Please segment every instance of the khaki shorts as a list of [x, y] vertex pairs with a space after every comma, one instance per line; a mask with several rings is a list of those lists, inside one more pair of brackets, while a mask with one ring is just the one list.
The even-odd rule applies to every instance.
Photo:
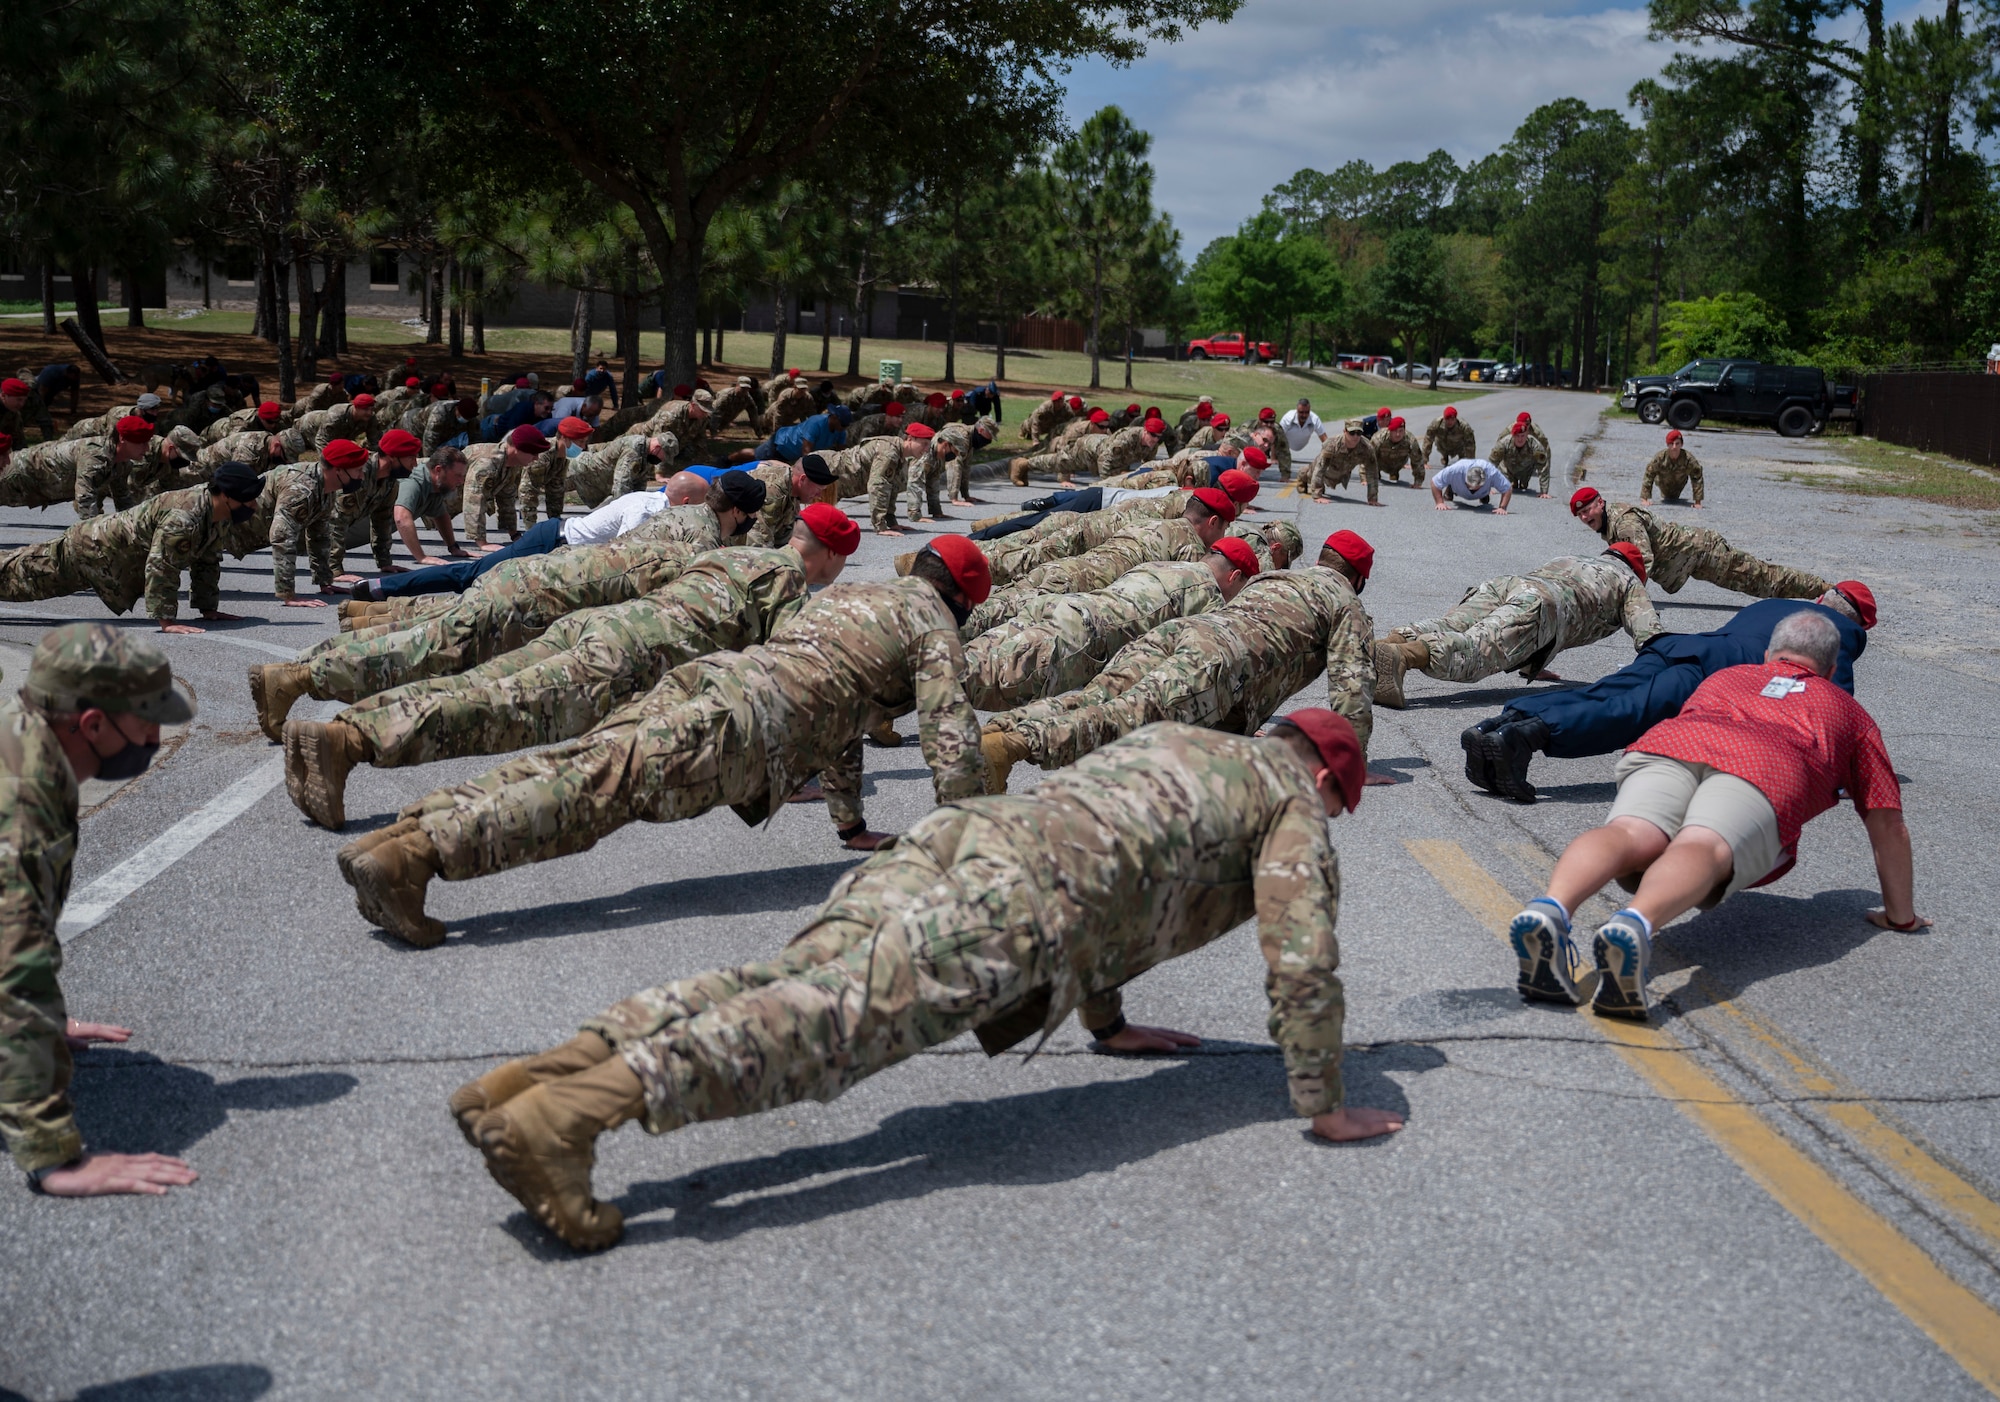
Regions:
[[1671, 840], [1687, 825], [1713, 830], [1728, 843], [1735, 865], [1730, 880], [1701, 904], [1704, 910], [1762, 878], [1779, 862], [1782, 852], [1775, 810], [1760, 790], [1745, 780], [1703, 764], [1629, 750], [1614, 768], [1619, 790], [1607, 820], [1622, 817], [1640, 818], [1659, 828]]

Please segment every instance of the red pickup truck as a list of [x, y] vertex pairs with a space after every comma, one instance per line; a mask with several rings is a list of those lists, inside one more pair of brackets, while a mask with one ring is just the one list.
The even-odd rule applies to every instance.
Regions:
[[1229, 332], [1192, 340], [1187, 344], [1186, 357], [1190, 360], [1218, 359], [1243, 360], [1247, 362], [1270, 361], [1277, 358], [1277, 348], [1268, 342], [1249, 343], [1242, 332]]

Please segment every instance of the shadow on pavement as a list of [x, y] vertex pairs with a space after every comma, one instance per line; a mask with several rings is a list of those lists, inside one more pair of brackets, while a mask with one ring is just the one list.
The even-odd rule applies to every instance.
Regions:
[[[1611, 781], [1561, 785], [1537, 785], [1538, 803], [1565, 805], [1584, 805], [1607, 808], [1617, 795], [1618, 785]], [[1513, 802], [1495, 795], [1485, 795], [1505, 804]]]
[[[495, 912], [451, 924], [467, 943], [499, 944], [582, 933], [623, 929], [671, 920], [793, 909], [823, 901], [833, 883], [863, 859], [858, 855], [852, 859], [763, 871], [750, 880], [740, 873], [685, 879], [641, 887], [613, 896]], [[384, 943], [401, 950], [409, 947], [384, 935]]]
[[[709, 1167], [671, 1181], [634, 1183], [616, 1203], [631, 1218], [671, 1207], [670, 1220], [629, 1222], [625, 1242], [632, 1245], [691, 1237], [706, 1241], [727, 1240], [745, 1232], [800, 1224], [960, 1187], [1060, 1183], [1110, 1171], [1188, 1144], [1249, 1126], [1291, 1120], [1280, 1053], [1275, 1047], [1210, 1041], [1205, 1050], [1137, 1079], [1121, 1078], [1012, 1096], [913, 1108], [890, 1115], [874, 1132], [854, 1139]], [[1421, 1073], [1447, 1064], [1445, 1055], [1432, 1046], [1402, 1045], [1349, 1052], [1344, 1062], [1349, 1102], [1408, 1113], [1407, 1099], [1389, 1073]], [[574, 1259], [519, 1212], [506, 1225], [527, 1247], [547, 1259]], [[829, 1183], [807, 1182], [830, 1174], [844, 1175]]]
[[[1880, 902], [1879, 891], [1858, 888], [1823, 891], [1801, 899], [1759, 890], [1740, 893], [1712, 911], [1662, 931], [1660, 944], [1738, 994], [1761, 981], [1837, 962], [1859, 947], [1877, 938], [1914, 938], [1886, 933], [1865, 922], [1865, 912]], [[1616, 887], [1607, 890], [1607, 900], [1616, 896]]]
[[85, 1388], [76, 1393], [74, 1402], [167, 1402], [171, 1399], [188, 1399], [192, 1402], [250, 1402], [268, 1392], [275, 1380], [265, 1367], [245, 1364], [213, 1364], [151, 1373], [124, 1380]]
[[250, 1076], [220, 1083], [205, 1072], [134, 1053], [95, 1048], [79, 1057], [76, 1072], [77, 1117], [85, 1139], [94, 1148], [114, 1152], [179, 1154], [227, 1122], [231, 1111], [285, 1110], [325, 1104], [346, 1095], [359, 1084], [354, 1076], [339, 1072], [304, 1072], [290, 1075]]

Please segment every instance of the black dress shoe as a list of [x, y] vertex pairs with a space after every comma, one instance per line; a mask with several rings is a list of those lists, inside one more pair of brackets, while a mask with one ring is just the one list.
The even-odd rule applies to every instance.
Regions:
[[1534, 755], [1546, 746], [1549, 736], [1547, 726], [1541, 720], [1532, 718], [1506, 724], [1482, 738], [1482, 743], [1492, 762], [1497, 791], [1507, 797], [1523, 803], [1535, 803], [1538, 797], [1537, 789], [1528, 779], [1528, 770]]
[[1465, 774], [1469, 783], [1486, 792], [1498, 792], [1493, 763], [1484, 743], [1484, 736], [1505, 724], [1504, 715], [1487, 718], [1461, 733], [1461, 744], [1465, 754]]

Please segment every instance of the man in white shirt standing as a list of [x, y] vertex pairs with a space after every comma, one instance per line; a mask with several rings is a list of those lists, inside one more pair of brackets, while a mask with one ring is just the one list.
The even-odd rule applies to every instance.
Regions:
[[1311, 444], [1324, 438], [1323, 422], [1312, 410], [1309, 399], [1301, 397], [1295, 408], [1285, 414], [1279, 422], [1279, 432], [1283, 435], [1292, 459], [1296, 461]]

